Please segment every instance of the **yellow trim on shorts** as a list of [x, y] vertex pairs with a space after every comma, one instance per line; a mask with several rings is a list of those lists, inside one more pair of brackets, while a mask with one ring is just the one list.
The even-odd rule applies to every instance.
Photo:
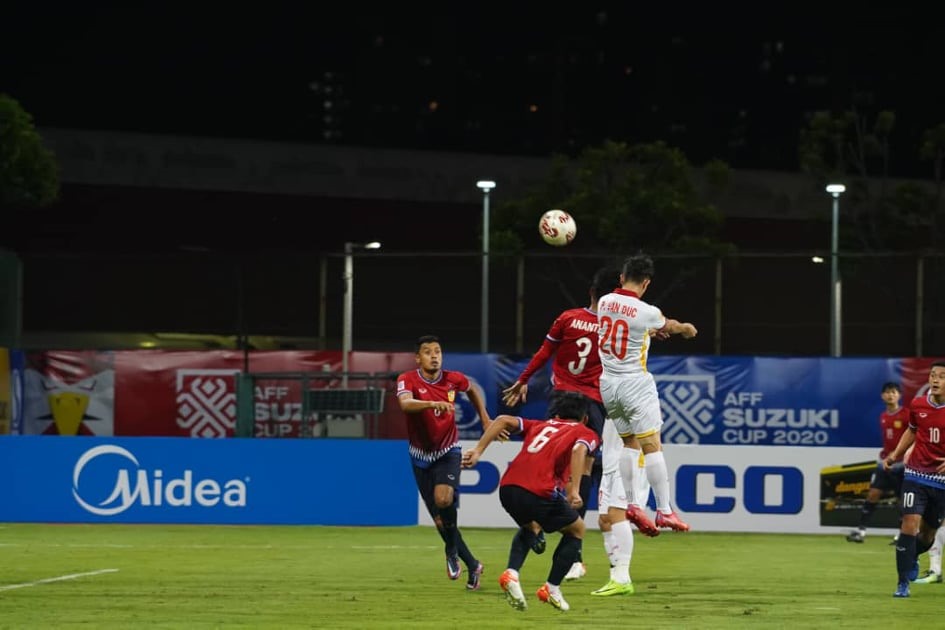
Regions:
[[638, 438], [645, 438], [658, 433], [660, 432], [660, 428], [656, 428], [651, 430], [644, 433], [636, 434], [637, 439]]

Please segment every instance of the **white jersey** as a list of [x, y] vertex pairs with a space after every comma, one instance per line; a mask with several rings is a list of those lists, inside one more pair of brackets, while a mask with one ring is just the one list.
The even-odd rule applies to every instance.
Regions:
[[649, 346], [651, 341], [651, 331], [663, 328], [667, 322], [660, 309], [641, 300], [636, 293], [622, 289], [617, 289], [601, 298], [598, 305], [599, 339], [598, 349], [603, 369], [603, 375], [630, 375], [647, 373], [646, 366]]
[[601, 449], [602, 465], [602, 474], [613, 472], [619, 471], [619, 460], [624, 446], [623, 442], [614, 423], [609, 417], [604, 420], [604, 427], [602, 433], [602, 445]]

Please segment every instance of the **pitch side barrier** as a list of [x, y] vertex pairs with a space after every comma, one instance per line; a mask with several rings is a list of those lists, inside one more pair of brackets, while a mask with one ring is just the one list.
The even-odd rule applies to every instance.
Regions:
[[[415, 488], [411, 469], [406, 463], [406, 444], [393, 440], [304, 440], [68, 437], [50, 436], [0, 436], [0, 522], [130, 523], [337, 525], [416, 525]], [[365, 487], [374, 489], [366, 503], [364, 492]]]
[[[376, 430], [385, 440], [318, 438], [300, 432], [304, 389], [257, 381], [254, 388], [255, 438], [214, 440], [132, 436], [152, 432], [197, 437], [231, 437], [236, 425], [236, 381], [240, 372], [240, 357], [218, 352], [128, 352], [109, 353], [104, 362], [87, 353], [55, 353], [55, 361], [32, 362], [11, 352], [13, 430], [27, 435], [0, 437], [0, 521], [372, 524], [431, 523], [416, 494], [403, 437], [403, 419], [389, 393]], [[839, 358], [655, 357], [649, 362], [661, 394], [665, 444], [675, 507], [693, 527], [704, 531], [835, 532], [855, 524], [879, 449], [880, 386], [887, 380], [901, 383], [904, 401], [922, 391], [932, 359]], [[520, 373], [528, 357], [448, 353], [444, 366], [465, 372], [485, 397], [491, 416], [507, 413], [543, 418], [550, 388], [547, 369], [532, 379], [528, 404], [511, 411], [501, 406], [500, 391]], [[476, 468], [461, 474], [463, 523], [492, 527], [512, 525], [497, 501], [498, 481], [521, 443], [495, 444]], [[252, 361], [268, 372], [324, 370], [323, 365], [337, 365], [338, 353], [293, 351], [254, 355]], [[414, 365], [412, 354], [353, 353], [352, 364], [368, 373], [389, 375]], [[365, 511], [342, 484], [358, 471], [383, 478], [375, 498], [384, 504]], [[463, 396], [458, 398], [457, 422], [464, 447], [479, 437], [481, 422]], [[370, 396], [352, 401], [322, 400], [341, 423], [349, 401], [361, 410], [378, 410]], [[895, 527], [894, 497], [885, 497], [872, 523], [876, 526]], [[259, 432], [260, 423], [285, 425], [287, 431]], [[68, 375], [49, 372], [60, 365], [69, 365]], [[54, 436], [71, 430], [85, 439]], [[594, 527], [596, 505], [592, 503], [588, 524]]]

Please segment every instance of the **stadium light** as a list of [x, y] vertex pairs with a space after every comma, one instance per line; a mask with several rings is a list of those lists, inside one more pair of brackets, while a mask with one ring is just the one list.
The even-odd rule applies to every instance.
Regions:
[[826, 192], [833, 197], [832, 212], [831, 249], [831, 285], [830, 308], [831, 325], [830, 330], [830, 344], [831, 356], [836, 357], [841, 356], [841, 315], [842, 311], [841, 292], [841, 281], [839, 276], [838, 261], [839, 213], [839, 196], [846, 191], [845, 185], [836, 183], [826, 185]]
[[342, 387], [346, 388], [348, 384], [349, 355], [352, 350], [353, 291], [353, 251], [358, 250], [371, 250], [381, 248], [381, 243], [377, 241], [364, 243], [344, 242], [344, 272], [343, 277], [344, 283], [343, 318], [342, 349]]
[[496, 182], [491, 180], [479, 180], [476, 184], [483, 194], [483, 223], [482, 246], [482, 272], [481, 295], [481, 328], [480, 349], [482, 353], [488, 352], [488, 329], [489, 307], [489, 192], [496, 187]]

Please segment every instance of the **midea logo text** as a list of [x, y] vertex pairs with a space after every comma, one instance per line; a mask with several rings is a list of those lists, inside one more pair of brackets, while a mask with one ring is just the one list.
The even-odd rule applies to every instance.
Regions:
[[[213, 507], [222, 504], [227, 507], [246, 507], [247, 484], [237, 478], [222, 482], [212, 479], [202, 479], [195, 482], [192, 470], [185, 470], [180, 477], [165, 479], [162, 469], [150, 470], [141, 468], [137, 459], [130, 451], [115, 445], [101, 445], [88, 450], [76, 462], [73, 473], [73, 496], [82, 508], [91, 513], [102, 516], [110, 516], [122, 513], [135, 505], [142, 507], [190, 507], [196, 505], [203, 507]], [[84, 468], [98, 456], [114, 455], [124, 458], [132, 466], [117, 468], [115, 476], [115, 485], [107, 498], [95, 505], [83, 498], [80, 488], [80, 480]]]

